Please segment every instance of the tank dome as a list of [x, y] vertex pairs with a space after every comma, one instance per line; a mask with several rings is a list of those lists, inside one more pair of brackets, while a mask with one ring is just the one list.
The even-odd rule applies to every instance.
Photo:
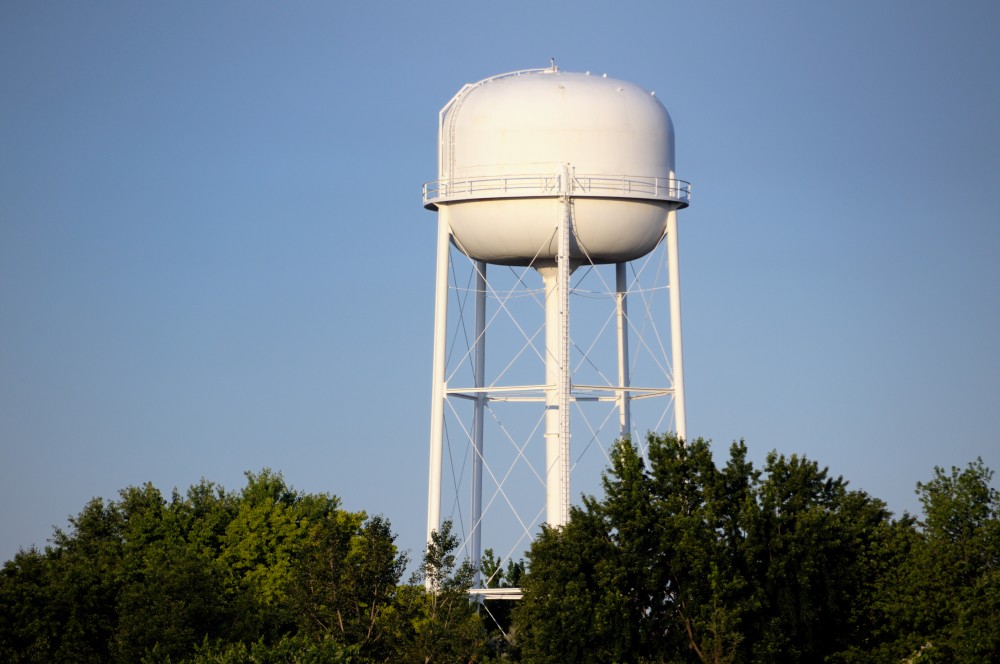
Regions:
[[554, 68], [505, 74], [465, 86], [441, 111], [439, 131], [439, 180], [425, 186], [425, 206], [432, 210], [447, 206], [455, 244], [470, 257], [488, 262], [514, 265], [550, 260], [556, 255], [555, 228], [560, 218], [559, 196], [572, 195], [574, 237], [570, 253], [575, 262], [618, 262], [635, 259], [651, 251], [663, 236], [668, 213], [688, 204], [689, 187], [675, 178], [673, 125], [666, 109], [654, 95], [633, 83], [587, 73], [567, 73]]

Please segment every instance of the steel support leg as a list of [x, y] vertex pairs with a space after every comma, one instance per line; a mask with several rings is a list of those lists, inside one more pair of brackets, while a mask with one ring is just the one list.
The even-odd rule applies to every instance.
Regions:
[[677, 435], [683, 440], [687, 440], [684, 389], [682, 345], [680, 278], [678, 251], [677, 212], [675, 208], [669, 212], [667, 223], [667, 240], [669, 271], [670, 314], [673, 378], [674, 412]]

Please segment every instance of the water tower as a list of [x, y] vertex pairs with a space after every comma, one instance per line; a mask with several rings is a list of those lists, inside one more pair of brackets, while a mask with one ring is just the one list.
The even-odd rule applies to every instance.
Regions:
[[[612, 438], [631, 433], [630, 412], [634, 400], [662, 396], [671, 402], [676, 433], [686, 437], [682, 359], [676, 212], [689, 204], [690, 185], [675, 178], [674, 133], [669, 114], [654, 94], [632, 83], [597, 74], [561, 72], [554, 64], [549, 68], [512, 72], [465, 85], [439, 112], [438, 180], [424, 185], [424, 207], [438, 214], [427, 537], [440, 527], [446, 414], [455, 411], [448, 404], [460, 401], [470, 409], [469, 421], [455, 426], [469, 445], [471, 502], [466, 543], [470, 558], [477, 563], [481, 554], [483, 514], [483, 468], [491, 448], [483, 429], [492, 402], [515, 402], [540, 411], [536, 447], [544, 447], [544, 469], [535, 473], [544, 485], [544, 510], [539, 518], [554, 527], [567, 523], [570, 505], [572, 409], [587, 401], [608, 403], [618, 416]], [[669, 304], [669, 366], [661, 385], [641, 385], [630, 382], [629, 355], [629, 287], [628, 264], [646, 256], [665, 241]], [[573, 360], [570, 310], [573, 273], [581, 268], [615, 270], [606, 290], [613, 309], [615, 371], [602, 373], [603, 381], [580, 381]], [[524, 380], [503, 368], [487, 378], [486, 361], [491, 315], [486, 302], [492, 297], [495, 310], [504, 309], [543, 369]], [[458, 335], [449, 331], [449, 292], [455, 253], [473, 267], [468, 292], [474, 303], [474, 322], [465, 331], [468, 380], [459, 382], [447, 366]], [[537, 336], [510, 311], [508, 291], [491, 286], [487, 265], [521, 270], [518, 286], [542, 278], [536, 297], [540, 311]], [[512, 502], [502, 489], [503, 472], [489, 473], [503, 501]], [[524, 460], [533, 453], [531, 442], [514, 448]]]

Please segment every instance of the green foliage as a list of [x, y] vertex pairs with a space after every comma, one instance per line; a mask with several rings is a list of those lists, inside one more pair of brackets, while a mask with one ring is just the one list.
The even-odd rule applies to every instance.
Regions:
[[527, 567], [523, 561], [508, 560], [506, 570], [502, 566], [502, 560], [495, 556], [493, 549], [487, 548], [483, 554], [480, 569], [484, 587], [491, 588], [518, 588]]
[[468, 594], [474, 575], [474, 569], [468, 559], [459, 563], [456, 554], [460, 541], [452, 531], [452, 523], [445, 520], [440, 530], [432, 533], [418, 571], [411, 580], [412, 585], [403, 592], [402, 609], [411, 618], [399, 640], [407, 645], [401, 649], [401, 660], [408, 662], [438, 663], [474, 661], [485, 646], [486, 636], [484, 627]]
[[585, 499], [583, 508], [573, 510], [569, 524], [560, 529], [545, 528], [529, 553], [530, 571], [522, 584], [526, 595], [516, 614], [515, 626], [528, 662], [582, 661], [819, 662], [871, 637], [873, 629], [866, 613], [858, 610], [858, 601], [872, 592], [882, 569], [874, 562], [893, 531], [885, 506], [863, 493], [848, 491], [842, 478], [831, 479], [814, 461], [771, 454], [762, 474], [751, 466], [744, 443], [733, 444], [725, 466], [716, 466], [708, 443], [700, 439], [686, 443], [670, 435], [648, 437], [649, 468], [628, 440], [618, 444], [604, 482], [604, 500]]
[[259, 475], [247, 474], [248, 482], [242, 493], [236, 513], [227, 526], [222, 539], [221, 560], [240, 577], [246, 588], [261, 605], [271, 607], [284, 604], [288, 598], [288, 591], [293, 579], [293, 561], [301, 554], [309, 539], [309, 529], [313, 523], [336, 511], [339, 500], [328, 496], [301, 496], [286, 486], [280, 475], [274, 475], [266, 470]]
[[400, 632], [400, 613], [396, 604], [398, 583], [407, 563], [406, 556], [398, 553], [393, 543], [394, 536], [387, 520], [378, 516], [364, 522], [363, 515], [338, 512], [315, 524], [296, 583], [295, 604], [300, 617], [299, 630], [316, 638], [332, 638], [339, 643], [355, 645], [358, 654], [376, 661], [386, 661], [394, 652], [393, 638]]
[[[153, 485], [125, 488], [116, 502], [92, 501], [70, 523], [70, 532], [57, 531], [51, 548], [21, 552], [4, 566], [0, 579], [0, 662], [178, 662], [195, 656], [196, 661], [314, 662], [388, 661], [394, 651], [388, 635], [398, 633], [397, 585], [406, 563], [395, 547], [388, 521], [339, 510], [339, 501], [332, 496], [301, 494], [291, 489], [280, 475], [264, 469], [260, 474], [247, 473], [247, 486], [236, 495], [203, 481], [182, 495], [175, 491], [168, 502]], [[329, 615], [332, 608], [342, 616], [335, 628], [317, 619]]]
[[923, 520], [907, 543], [905, 559], [887, 574], [887, 581], [877, 598], [893, 628], [894, 639], [888, 639], [878, 653], [884, 662], [918, 657], [918, 662], [977, 662], [1000, 661], [1000, 495], [991, 485], [993, 472], [979, 459], [961, 470], [954, 467], [948, 472], [936, 467], [932, 481], [916, 485], [923, 508]]
[[569, 523], [561, 531], [544, 526], [528, 553], [530, 569], [522, 584], [524, 598], [515, 610], [515, 627], [525, 660], [540, 663], [570, 661], [585, 663], [596, 662], [625, 661], [630, 653], [639, 654], [635, 637], [639, 627], [629, 623], [629, 589], [624, 582], [619, 589], [612, 581], [628, 574], [610, 537], [610, 529], [602, 517], [593, 509], [582, 510], [573, 508]]
[[171, 510], [155, 488], [148, 484], [140, 488], [130, 488], [122, 491], [119, 506], [125, 516], [122, 553], [118, 568], [119, 588], [116, 603], [118, 626], [111, 641], [111, 651], [117, 661], [137, 661], [148, 651], [156, 647], [161, 655], [182, 655], [205, 634], [222, 635], [235, 619], [225, 583], [225, 569], [222, 563], [188, 540], [175, 510]]
[[754, 658], [765, 661], [816, 661], [871, 642], [876, 636], [867, 603], [879, 581], [879, 557], [891, 540], [892, 522], [884, 504], [862, 492], [849, 491], [843, 478], [832, 478], [814, 462], [794, 455], [790, 458], [770, 453], [757, 491], [759, 510], [749, 534], [754, 546], [755, 578], [761, 579], [762, 602], [750, 625], [754, 640]]
[[[250, 644], [242, 642], [231, 643], [219, 642], [211, 644], [206, 643], [197, 649], [195, 655], [177, 664], [350, 664], [364, 660], [357, 658], [358, 647], [346, 646], [332, 639], [314, 640], [302, 635], [282, 637], [277, 643], [270, 645], [261, 640]], [[154, 660], [146, 660], [143, 664], [153, 664]]]
[[49, 637], [36, 643], [38, 655], [55, 661], [104, 662], [110, 658], [109, 641], [117, 627], [116, 597], [118, 590], [117, 570], [123, 553], [123, 536], [127, 516], [113, 503], [106, 504], [98, 498], [90, 502], [79, 515], [70, 519], [73, 535], [57, 530], [53, 539], [58, 548], [45, 554], [46, 586], [37, 590], [47, 595], [51, 604], [32, 616], [37, 628]]
[[935, 469], [933, 479], [916, 487], [924, 510], [920, 521], [906, 515], [894, 521], [884, 505], [808, 459], [771, 453], [760, 471], [755, 469], [742, 442], [732, 445], [724, 465], [715, 462], [708, 442], [649, 437], [646, 461], [628, 440], [617, 445], [603, 483], [604, 499], [586, 498], [563, 528], [543, 528], [524, 562], [500, 561], [489, 549], [480, 564], [487, 586], [523, 588], [522, 602], [471, 603], [468, 593], [475, 569], [457, 556], [459, 541], [448, 522], [432, 536], [410, 585], [399, 585], [408, 558], [397, 550], [386, 519], [342, 510], [335, 496], [297, 493], [275, 472], [248, 473], [246, 487], [234, 494], [205, 481], [166, 498], [150, 484], [123, 489], [116, 501], [91, 500], [43, 550], [22, 550], [0, 570], [0, 662], [133, 662], [163, 664], [524, 661], [529, 662], [822, 662], [864, 663], [1000, 661], [1000, 495], [991, 485], [994, 473], [979, 460], [962, 469]]
[[[508, 599], [481, 599], [479, 612], [487, 631], [487, 651], [489, 656], [496, 658], [513, 658], [516, 654], [516, 638], [513, 632], [513, 612], [516, 606], [516, 601]], [[495, 556], [492, 549], [487, 548], [483, 555], [480, 567], [483, 586], [487, 588], [519, 588], [526, 569], [525, 561], [508, 560], [506, 568], [502, 566], [502, 560]]]
[[[46, 661], [55, 655], [61, 637], [62, 628], [68, 625], [70, 616], [65, 603], [61, 601], [56, 575], [57, 567], [49, 557], [35, 549], [19, 551], [12, 560], [6, 562], [0, 574], [0, 659], [13, 663]], [[78, 661], [100, 661], [98, 653], [88, 656], [80, 657]]]

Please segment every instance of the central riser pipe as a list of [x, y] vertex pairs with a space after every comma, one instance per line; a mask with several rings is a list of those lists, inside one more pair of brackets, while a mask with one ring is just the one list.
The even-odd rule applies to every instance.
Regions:
[[552, 266], [537, 269], [542, 276], [545, 293], [545, 382], [546, 386], [545, 401], [546, 497], [546, 522], [552, 526], [562, 526], [565, 522], [563, 515], [569, 512], [563, 496], [568, 493], [568, 477], [563, 478], [562, 401], [559, 387], [562, 383], [561, 348], [562, 344], [558, 268]]

